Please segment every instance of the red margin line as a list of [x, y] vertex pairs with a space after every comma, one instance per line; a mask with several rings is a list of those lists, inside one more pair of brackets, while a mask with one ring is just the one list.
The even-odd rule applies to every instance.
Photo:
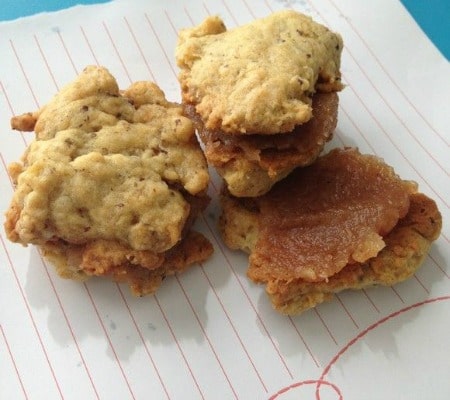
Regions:
[[3, 338], [6, 346], [13, 365], [18, 379], [22, 390], [25, 397], [27, 399], [29, 398], [27, 394], [23, 383], [19, 372], [13, 355], [7, 339], [3, 328], [1, 324], [0, 327], [0, 331]]

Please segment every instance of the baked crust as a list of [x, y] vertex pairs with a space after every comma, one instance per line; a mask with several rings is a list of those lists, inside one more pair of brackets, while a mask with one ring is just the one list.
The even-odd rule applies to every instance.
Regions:
[[166, 277], [182, 272], [192, 265], [204, 261], [210, 257], [213, 252], [213, 248], [210, 242], [200, 233], [193, 231], [189, 231], [186, 237], [171, 249], [163, 253], [157, 253], [147, 250], [134, 250], [117, 242], [101, 240], [90, 242], [84, 245], [76, 245], [63, 242], [48, 242], [39, 247], [44, 257], [48, 259], [55, 267], [58, 274], [64, 278], [82, 281], [94, 276], [108, 277], [117, 282], [128, 284], [133, 294], [137, 296], [142, 296], [155, 293]]

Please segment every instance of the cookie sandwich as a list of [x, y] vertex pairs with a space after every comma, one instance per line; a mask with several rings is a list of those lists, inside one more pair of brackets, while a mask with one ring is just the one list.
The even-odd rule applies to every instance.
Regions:
[[104, 276], [129, 284], [133, 293], [140, 296], [154, 292], [165, 278], [209, 257], [214, 249], [206, 238], [191, 229], [196, 216], [207, 206], [209, 199], [206, 194], [209, 178], [206, 161], [198, 142], [192, 122], [184, 116], [180, 105], [167, 101], [162, 91], [152, 82], [136, 82], [125, 90], [119, 90], [116, 80], [105, 68], [90, 66], [52, 98], [49, 103], [37, 111], [14, 117], [11, 122], [13, 129], [34, 131], [36, 138], [25, 151], [21, 161], [9, 165], [9, 172], [15, 186], [13, 197], [6, 214], [5, 229], [9, 240], [25, 245], [32, 244], [38, 246], [44, 257], [50, 260], [62, 277], [80, 280], [93, 276]]
[[310, 17], [294, 11], [281, 11], [228, 31], [220, 17], [209, 17], [198, 26], [180, 31], [176, 52], [177, 63], [180, 68], [179, 79], [185, 113], [194, 121], [203, 144], [208, 163], [213, 166], [224, 179], [230, 194], [240, 197], [255, 197], [265, 193], [278, 181], [284, 178], [296, 167], [309, 165], [318, 157], [326, 142], [330, 140], [337, 123], [338, 97], [337, 92], [342, 89], [340, 69], [340, 60], [343, 44], [340, 35], [313, 21]]
[[256, 198], [239, 198], [231, 195], [227, 188], [222, 192], [221, 201], [223, 210], [220, 221], [220, 228], [224, 241], [230, 248], [242, 250], [250, 254], [247, 274], [252, 281], [265, 285], [267, 293], [274, 308], [283, 314], [294, 315], [302, 312], [332, 298], [334, 294], [346, 289], [360, 289], [375, 285], [391, 286], [412, 276], [420, 266], [428, 252], [431, 244], [439, 236], [442, 223], [441, 215], [434, 201], [418, 191], [415, 182], [401, 180], [391, 167], [375, 156], [360, 154], [356, 149], [347, 148], [333, 150], [308, 167], [298, 168], [264, 195]]

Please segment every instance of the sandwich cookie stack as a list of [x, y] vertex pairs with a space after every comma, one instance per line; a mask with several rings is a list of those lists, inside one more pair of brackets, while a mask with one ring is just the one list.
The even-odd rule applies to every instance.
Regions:
[[212, 244], [202, 235], [191, 229], [196, 217], [210, 203], [206, 193], [209, 177], [206, 161], [198, 143], [192, 122], [182, 115], [182, 106], [167, 101], [164, 94], [156, 84], [147, 81], [135, 82], [128, 89], [120, 90], [116, 80], [105, 67], [89, 66], [77, 77], [63, 88], [42, 109], [14, 117], [11, 122], [14, 129], [35, 132], [36, 138], [26, 150], [20, 161], [11, 164], [8, 171], [16, 188], [6, 215], [5, 228], [9, 240], [25, 245], [32, 244], [38, 247], [45, 258], [51, 262], [60, 276], [76, 280], [83, 280], [93, 276], [106, 277], [129, 285], [133, 294], [140, 296], [155, 293], [166, 276], [176, 274], [208, 258], [213, 252]]
[[179, 76], [185, 113], [194, 120], [205, 149], [207, 160], [225, 180], [227, 188], [234, 197], [254, 197], [266, 193], [275, 183], [289, 174], [294, 168], [311, 164], [317, 157], [331, 138], [337, 122], [338, 97], [336, 93], [342, 88], [340, 77], [340, 58], [343, 46], [341, 37], [304, 15], [291, 11], [283, 11], [241, 27], [228, 31], [220, 18], [211, 16], [198, 26], [180, 32], [176, 55], [181, 72]]
[[441, 227], [441, 216], [433, 200], [418, 192], [416, 183], [399, 179], [392, 168], [375, 156], [360, 154], [357, 149], [335, 149], [325, 156], [320, 156], [326, 142], [330, 140], [337, 123], [338, 91], [342, 89], [340, 77], [340, 60], [343, 44], [340, 36], [302, 14], [292, 11], [283, 11], [229, 31], [219, 17], [210, 17], [198, 26], [180, 32], [176, 53], [185, 114], [193, 120], [203, 144], [207, 162], [216, 168], [225, 183], [221, 195], [222, 213], [219, 225], [224, 241], [230, 248], [243, 250], [250, 254], [248, 276], [254, 282], [263, 284], [275, 309], [284, 314], [297, 314], [331, 298], [333, 294], [345, 289], [360, 289], [375, 284], [390, 285], [412, 276], [422, 262], [433, 240], [438, 237]]

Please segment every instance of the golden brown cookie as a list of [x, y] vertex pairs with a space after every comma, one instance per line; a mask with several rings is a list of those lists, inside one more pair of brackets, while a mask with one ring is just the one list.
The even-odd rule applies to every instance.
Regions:
[[181, 70], [179, 76], [182, 92], [183, 103], [193, 105], [208, 130], [219, 130], [226, 134], [274, 134], [291, 132], [295, 127], [308, 121], [312, 116], [311, 98], [316, 91], [327, 92], [340, 90], [340, 58], [343, 45], [341, 37], [324, 26], [315, 22], [309, 17], [291, 10], [285, 10], [228, 31], [219, 17], [209, 17], [197, 27], [180, 31], [176, 52], [177, 63]]
[[[158, 285], [146, 283], [142, 268], [151, 271], [153, 280], [182, 269], [193, 262], [204, 260], [212, 253], [212, 247], [206, 240], [188, 232], [196, 216], [208, 203], [206, 192], [209, 180], [206, 162], [197, 140], [192, 122], [182, 115], [182, 107], [166, 100], [162, 91], [152, 82], [138, 82], [121, 92], [114, 77], [103, 67], [88, 67], [72, 82], [65, 87], [41, 110], [11, 119], [13, 129], [35, 129], [36, 139], [24, 153], [21, 162], [12, 164], [9, 170], [16, 187], [6, 218], [5, 227], [9, 239], [23, 244], [35, 244], [42, 248], [45, 255], [58, 260], [58, 271], [62, 276], [110, 275], [116, 279], [129, 281], [137, 294], [152, 292]], [[135, 284], [134, 274], [140, 275], [141, 284]], [[172, 254], [178, 254], [175, 262]]]
[[333, 93], [317, 93], [312, 97], [313, 116], [307, 123], [297, 126], [290, 134], [262, 135], [229, 135], [217, 130], [210, 130], [206, 129], [193, 105], [185, 105], [185, 112], [195, 123], [201, 139], [204, 145], [204, 150], [208, 163], [216, 168], [217, 172], [223, 177], [231, 194], [238, 197], [252, 197], [259, 196], [267, 192], [278, 181], [284, 178], [295, 168], [309, 165], [319, 156], [327, 141], [331, 140], [337, 123], [338, 105], [338, 94]]
[[442, 222], [440, 214], [433, 200], [417, 192], [414, 184], [397, 177], [392, 169], [376, 157], [359, 154], [355, 149], [337, 149], [322, 157], [311, 166], [295, 170], [289, 177], [275, 185], [267, 195], [252, 199], [238, 199], [224, 192], [222, 198], [223, 211], [220, 222], [220, 227], [224, 241], [231, 249], [240, 249], [250, 253], [248, 276], [253, 281], [266, 284], [266, 290], [275, 309], [285, 314], [297, 314], [332, 297], [333, 293], [346, 289], [358, 289], [377, 284], [392, 285], [409, 277], [417, 270], [429, 249], [431, 242], [439, 236]]

